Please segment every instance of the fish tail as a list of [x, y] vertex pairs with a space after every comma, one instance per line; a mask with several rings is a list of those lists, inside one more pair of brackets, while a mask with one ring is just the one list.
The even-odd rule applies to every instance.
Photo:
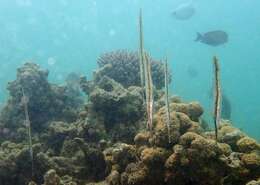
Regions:
[[202, 36], [203, 37], [201, 33], [197, 32], [197, 38], [193, 41], [197, 42], [202, 40]]

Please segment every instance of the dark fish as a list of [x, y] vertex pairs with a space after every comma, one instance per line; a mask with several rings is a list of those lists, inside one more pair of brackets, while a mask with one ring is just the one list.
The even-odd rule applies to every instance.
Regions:
[[226, 32], [219, 30], [214, 31], [208, 32], [204, 34], [197, 33], [197, 37], [195, 41], [198, 42], [199, 40], [199, 42], [213, 46], [218, 46], [223, 44], [227, 42], [228, 42], [228, 34]]

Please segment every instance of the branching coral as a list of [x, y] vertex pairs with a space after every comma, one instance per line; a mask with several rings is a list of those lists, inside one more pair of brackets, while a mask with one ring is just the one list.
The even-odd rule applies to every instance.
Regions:
[[[136, 52], [130, 52], [126, 50], [117, 50], [115, 51], [109, 52], [104, 54], [99, 57], [97, 62], [98, 62], [99, 67], [102, 67], [108, 64], [112, 65], [111, 66], [111, 69], [106, 71], [105, 75], [109, 76], [111, 78], [120, 83], [125, 87], [134, 86], [140, 86], [140, 73], [139, 60], [140, 58], [138, 53]], [[151, 58], [151, 67], [153, 79], [154, 86], [158, 89], [160, 89], [164, 87], [164, 68], [163, 63], [155, 60]]]

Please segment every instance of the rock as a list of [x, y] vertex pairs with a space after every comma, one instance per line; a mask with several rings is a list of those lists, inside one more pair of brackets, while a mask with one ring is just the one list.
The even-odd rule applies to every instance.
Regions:
[[190, 148], [196, 150], [191, 152], [198, 152], [198, 155], [201, 157], [206, 158], [204, 159], [210, 158], [214, 158], [221, 154], [222, 152], [221, 148], [217, 144], [215, 140], [211, 140], [203, 138], [204, 137], [200, 137], [195, 139], [191, 142]]
[[94, 182], [88, 183], [85, 185], [110, 185], [105, 181], [101, 181], [103, 182]]
[[[166, 116], [165, 107], [164, 107], [160, 109], [154, 117], [154, 132], [151, 136], [149, 142], [152, 146], [155, 146], [169, 148], [174, 144], [177, 143], [180, 136], [181, 124], [184, 121], [178, 115], [178, 113], [172, 112], [170, 115], [170, 132], [168, 132], [168, 128], [166, 124]], [[170, 133], [170, 135], [167, 134]]]
[[140, 185], [149, 184], [149, 182], [147, 182], [148, 174], [148, 170], [146, 166], [145, 166], [141, 163], [130, 163], [127, 167], [124, 173], [122, 173], [121, 178], [121, 184], [126, 185]]
[[258, 180], [254, 180], [247, 183], [246, 185], [260, 185], [260, 177]]
[[61, 185], [77, 185], [77, 184], [73, 179], [71, 176], [65, 175], [66, 176], [62, 176], [61, 179]]
[[139, 133], [135, 136], [134, 141], [137, 146], [149, 145], [149, 141], [150, 133], [148, 132], [141, 132]]
[[33, 131], [42, 132], [46, 127], [48, 122], [56, 120], [61, 121], [66, 121], [71, 122], [76, 120], [78, 111], [81, 108], [82, 104], [78, 102], [78, 97], [72, 96], [69, 94], [67, 94], [67, 86], [59, 86], [54, 84], [50, 84], [47, 79], [49, 72], [46, 70], [41, 69], [39, 65], [32, 63], [25, 63], [22, 67], [18, 68], [17, 72], [17, 76], [15, 80], [9, 83], [7, 88], [9, 92], [10, 96], [7, 103], [3, 108], [0, 115], [0, 121], [8, 128], [13, 129], [13, 130], [23, 126], [24, 120], [24, 107], [21, 101], [23, 96], [22, 89], [23, 89], [25, 96], [29, 99], [28, 103], [28, 107], [29, 117]]
[[86, 119], [87, 117], [88, 112], [86, 111], [82, 111], [79, 113], [79, 117], [82, 119]]
[[61, 150], [60, 155], [64, 157], [70, 158], [74, 157], [77, 152], [79, 151], [78, 144], [73, 140], [68, 137], [68, 138], [65, 139], [62, 145], [62, 146]]
[[159, 168], [160, 165], [164, 164], [164, 162], [168, 156], [169, 155], [165, 149], [161, 148], [147, 148], [142, 151], [141, 155], [140, 159], [141, 157], [142, 162], [151, 168]]
[[189, 147], [191, 145], [192, 141], [194, 141], [196, 139], [202, 139], [202, 136], [199, 135], [195, 133], [192, 132], [188, 132], [184, 134], [180, 137], [179, 143], [184, 146]]
[[103, 180], [106, 175], [107, 171], [107, 167], [104, 154], [102, 152], [99, 148], [95, 148], [90, 146], [86, 143], [85, 143], [83, 139], [77, 138], [74, 139], [74, 140], [78, 145], [84, 154], [84, 161], [81, 161], [82, 165], [85, 166], [85, 178], [90, 179], [96, 181]]
[[253, 169], [258, 171], [259, 173], [257, 174], [260, 174], [260, 156], [256, 153], [251, 153], [249, 154], [242, 154], [241, 160], [244, 164], [244, 165], [250, 169]]
[[171, 96], [169, 99], [170, 103], [181, 103], [182, 101], [180, 96], [178, 96], [174, 95], [176, 96]]
[[246, 153], [250, 153], [250, 152], [258, 150], [260, 153], [260, 145], [253, 139], [248, 137], [245, 137], [241, 138], [241, 139], [237, 141], [236, 145], [237, 145], [239, 153], [240, 152]]
[[49, 170], [44, 176], [44, 184], [42, 185], [60, 185], [60, 181], [61, 181], [59, 176], [57, 175], [55, 170]]
[[137, 159], [136, 153], [136, 149], [134, 146], [122, 143], [117, 143], [119, 144], [116, 144], [111, 148], [104, 151], [107, 161], [113, 165], [117, 165], [117, 171], [121, 172], [125, 170], [126, 166], [130, 163], [135, 162]]
[[[1, 144], [0, 149], [0, 184], [5, 184], [10, 185], [18, 183], [21, 184], [26, 184], [28, 183], [31, 176], [31, 165], [29, 161], [31, 161], [27, 145], [19, 143], [19, 144], [8, 141], [6, 141]], [[23, 168], [23, 171], [18, 170]]]
[[120, 175], [117, 171], [113, 170], [115, 171], [112, 171], [108, 177], [107, 176], [106, 180], [109, 185], [120, 185]]
[[33, 181], [31, 181], [27, 184], [30, 185], [38, 185]]
[[129, 143], [133, 143], [133, 139], [136, 133], [140, 126], [138, 123], [139, 120], [143, 119], [144, 114], [144, 110], [142, 93], [142, 89], [138, 87], [130, 87], [126, 89], [120, 84], [108, 77], [104, 76], [97, 83], [95, 87], [91, 92], [89, 96], [90, 103], [88, 107], [90, 114], [89, 118], [89, 122], [93, 122], [93, 118], [98, 118], [98, 120], [94, 120], [104, 125], [107, 132], [112, 137], [112, 141], [121, 141]]
[[110, 129], [109, 132], [110, 138], [111, 136], [111, 141], [115, 143], [116, 142], [123, 142], [129, 144], [133, 144], [134, 142], [134, 138], [140, 125], [141, 124], [136, 123], [135, 125], [134, 123], [132, 124], [118, 123], [113, 126], [113, 129]]
[[218, 146], [221, 151], [221, 153], [222, 153], [227, 156], [228, 156], [232, 153], [232, 149], [231, 149], [230, 145], [229, 145], [225, 143], [218, 143]]
[[238, 150], [237, 149], [237, 144], [236, 146], [237, 141], [244, 137], [245, 136], [239, 129], [232, 127], [229, 123], [225, 122], [224, 123], [222, 122], [219, 129], [219, 138], [218, 138], [220, 142], [229, 144], [234, 151]]
[[45, 136], [47, 139], [47, 145], [52, 149], [54, 153], [58, 155], [61, 152], [63, 145], [64, 140], [72, 133], [74, 133], [76, 136], [76, 130], [72, 130], [74, 129], [68, 123], [62, 122], [51, 122], [48, 127], [47, 131], [48, 131], [47, 135]]
[[176, 111], [176, 112], [180, 112], [186, 114], [191, 120], [195, 121], [199, 121], [199, 117], [203, 114], [203, 109], [198, 102], [194, 102], [190, 103], [187, 103], [189, 104], [183, 103], [171, 103], [170, 105], [170, 109]]
[[101, 140], [107, 138], [107, 133], [103, 121], [99, 121], [98, 119], [91, 117], [90, 119], [89, 117], [85, 120], [80, 120], [75, 124], [75, 128], [77, 129], [78, 136], [82, 138], [84, 138], [84, 140], [90, 143], [94, 143], [96, 144]]
[[[140, 161], [133, 163], [128, 164], [125, 170], [126, 171], [121, 174], [121, 184], [130, 185], [135, 184], [133, 185], [149, 184], [153, 185], [157, 184], [162, 181], [164, 169], [163, 171], [164, 164], [164, 160], [165, 161], [169, 154], [168, 153], [165, 149], [161, 148], [144, 148], [141, 153], [140, 156]], [[158, 178], [152, 178], [156, 176]]]
[[192, 121], [191, 124], [191, 126], [186, 130], [189, 132], [202, 133], [203, 129], [200, 124], [200, 123]]
[[103, 77], [95, 88], [90, 94], [89, 98], [91, 102], [91, 110], [96, 112], [100, 116], [104, 118], [105, 122], [106, 128], [111, 128], [114, 124], [118, 123], [131, 122], [135, 122], [143, 116], [143, 101], [141, 91], [141, 89], [137, 87], [129, 91], [121, 86], [120, 84], [111, 79], [107, 77]]

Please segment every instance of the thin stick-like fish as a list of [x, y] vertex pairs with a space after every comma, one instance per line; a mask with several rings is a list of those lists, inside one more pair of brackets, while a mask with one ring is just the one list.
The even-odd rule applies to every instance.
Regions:
[[166, 122], [168, 133], [168, 137], [169, 143], [171, 142], [170, 129], [170, 117], [169, 102], [169, 91], [168, 86], [169, 82], [168, 69], [168, 61], [166, 57], [165, 62], [165, 75], [164, 73], [165, 77], [165, 102], [166, 118]]
[[214, 56], [213, 60], [214, 70], [215, 82], [214, 80], [215, 85], [214, 94], [215, 95], [214, 102], [214, 117], [215, 133], [216, 141], [218, 138], [218, 130], [220, 122], [221, 116], [221, 93], [220, 76], [220, 71], [219, 64], [218, 60], [216, 56]]
[[151, 132], [153, 125], [153, 87], [151, 69], [150, 58], [144, 49], [143, 34], [143, 26], [142, 13], [142, 9], [140, 9], [139, 20], [139, 57], [140, 77], [141, 83], [141, 87], [145, 87], [146, 106], [147, 118], [147, 127]]
[[140, 74], [141, 86], [143, 89], [144, 85], [144, 52], [143, 35], [143, 26], [142, 13], [142, 9], [140, 9], [139, 18], [139, 62]]
[[25, 119], [25, 125], [27, 128], [29, 143], [29, 147], [31, 162], [31, 168], [32, 178], [33, 176], [34, 165], [33, 160], [33, 153], [32, 142], [31, 127], [31, 123], [29, 118], [28, 105], [29, 99], [25, 94], [23, 87], [22, 89], [22, 100], [21, 100], [24, 107]]
[[153, 93], [153, 87], [151, 71], [151, 67], [150, 58], [148, 54], [146, 53], [144, 53], [145, 58], [144, 62], [145, 80], [145, 84], [146, 100], [147, 118], [147, 128], [151, 131], [153, 127]]

